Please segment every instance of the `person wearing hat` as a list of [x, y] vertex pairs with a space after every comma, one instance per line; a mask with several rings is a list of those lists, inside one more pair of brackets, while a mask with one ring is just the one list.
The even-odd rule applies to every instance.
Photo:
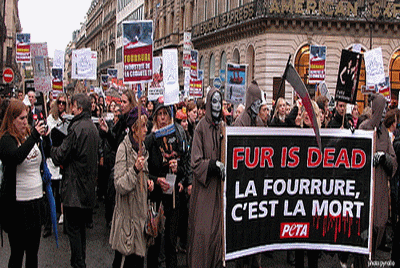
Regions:
[[[180, 193], [181, 206], [180, 207], [179, 215], [178, 232], [179, 242], [177, 246], [179, 251], [186, 252], [187, 236], [188, 214], [188, 205], [191, 192], [192, 188], [192, 172], [190, 167], [189, 179], [188, 177], [185, 181], [188, 185], [184, 185], [185, 190]], [[192, 142], [192, 138], [188, 131], [188, 124], [186, 110], [186, 106], [181, 109], [177, 110], [175, 118], [176, 123], [181, 125], [185, 131], [187, 138], [188, 142], [188, 146], [189, 156], [190, 158], [190, 150]]]
[[[144, 233], [145, 224], [148, 207], [147, 202], [148, 191], [151, 192], [154, 188], [154, 182], [148, 179], [148, 164], [147, 162], [149, 155], [143, 143], [147, 130], [146, 124], [148, 115], [145, 108], [141, 106], [141, 115], [139, 120], [138, 111], [140, 110], [136, 107], [129, 112], [126, 122], [129, 131], [119, 146], [116, 156], [114, 181], [116, 192], [116, 201], [111, 224], [110, 237], [109, 241], [113, 250], [115, 250], [115, 255], [112, 267], [143, 267], [146, 250], [146, 241]], [[139, 148], [140, 142], [142, 146], [140, 151]], [[134, 235], [129, 232], [123, 230], [130, 230]], [[125, 263], [121, 266], [122, 261]]]
[[[155, 185], [155, 189], [150, 196], [151, 200], [157, 204], [157, 211], [161, 201], [163, 205], [166, 219], [164, 235], [165, 245], [166, 267], [177, 267], [177, 255], [176, 250], [179, 209], [181, 202], [179, 193], [184, 190], [185, 180], [189, 177], [188, 173], [190, 169], [187, 144], [187, 137], [181, 125], [175, 123], [172, 117], [170, 108], [164, 104], [163, 97], [160, 97], [155, 104], [153, 115], [153, 125], [152, 132], [146, 136], [145, 145], [149, 152], [148, 166], [150, 179], [154, 181]], [[160, 250], [161, 243], [160, 236], [158, 236], [154, 245], [149, 248], [147, 262], [147, 267], [158, 267], [158, 257]], [[171, 176], [176, 175], [174, 194], [168, 194], [166, 193], [170, 186], [166, 179], [168, 173]]]

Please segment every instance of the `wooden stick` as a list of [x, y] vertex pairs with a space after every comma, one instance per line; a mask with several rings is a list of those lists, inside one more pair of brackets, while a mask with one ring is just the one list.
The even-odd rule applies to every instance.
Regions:
[[[142, 109], [141, 101], [140, 101], [138, 103], [138, 133], [139, 131], [138, 140], [139, 146], [138, 157], [142, 156], [142, 142], [141, 125], [141, 107]], [[142, 190], [146, 189], [145, 188], [142, 181], [143, 179], [143, 171], [140, 171], [139, 175], [140, 185], [140, 189]], [[140, 84], [137, 85], [140, 86]], [[139, 99], [140, 100], [140, 97]]]
[[[372, 180], [372, 189], [371, 196], [372, 194], [371, 203], [371, 216], [370, 221], [371, 219], [371, 223], [373, 226], [374, 213], [375, 189], [375, 169], [376, 169], [373, 165]], [[376, 148], [377, 130], [375, 126], [374, 130], [373, 141], [373, 152], [371, 161], [373, 162], [375, 153], [376, 153]], [[371, 238], [369, 244], [370, 251], [369, 252], [369, 260], [372, 260], [372, 256], [373, 238], [372, 240], [373, 234], [373, 228], [370, 228], [369, 238], [370, 237]]]

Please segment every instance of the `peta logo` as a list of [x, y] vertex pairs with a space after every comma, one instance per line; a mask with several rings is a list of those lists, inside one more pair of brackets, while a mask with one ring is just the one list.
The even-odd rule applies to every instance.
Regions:
[[281, 223], [280, 232], [280, 238], [308, 238], [309, 236], [309, 223], [302, 223], [298, 222], [300, 223]]

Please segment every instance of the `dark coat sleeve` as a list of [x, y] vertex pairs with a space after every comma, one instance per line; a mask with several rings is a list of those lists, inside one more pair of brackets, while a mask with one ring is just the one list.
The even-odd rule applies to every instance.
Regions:
[[31, 134], [28, 138], [22, 145], [18, 147], [18, 145], [14, 137], [10, 135], [4, 135], [0, 144], [1, 159], [4, 165], [10, 165], [8, 164], [16, 165], [21, 164], [25, 159], [35, 144], [40, 141], [40, 136], [36, 129], [33, 129]]
[[69, 131], [68, 135], [67, 136], [59, 147], [55, 147], [51, 148], [51, 150], [50, 155], [53, 161], [53, 162], [56, 166], [63, 165], [69, 159], [71, 155], [71, 151], [77, 146], [75, 146], [76, 140], [76, 135], [75, 131]]

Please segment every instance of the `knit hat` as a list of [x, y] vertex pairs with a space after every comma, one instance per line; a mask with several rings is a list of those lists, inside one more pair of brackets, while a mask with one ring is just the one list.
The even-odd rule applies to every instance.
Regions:
[[155, 103], [153, 114], [153, 118], [155, 118], [158, 111], [159, 110], [162, 108], [165, 108], [166, 109], [168, 114], [170, 115], [171, 113], [171, 111], [169, 107], [165, 105], [164, 104], [164, 100], [163, 96], [160, 96]]
[[[134, 125], [138, 118], [138, 107], [135, 107], [130, 111], [126, 120], [127, 126], [130, 128]], [[148, 118], [148, 113], [146, 109], [142, 106], [141, 107], [141, 115], [146, 115]]]

